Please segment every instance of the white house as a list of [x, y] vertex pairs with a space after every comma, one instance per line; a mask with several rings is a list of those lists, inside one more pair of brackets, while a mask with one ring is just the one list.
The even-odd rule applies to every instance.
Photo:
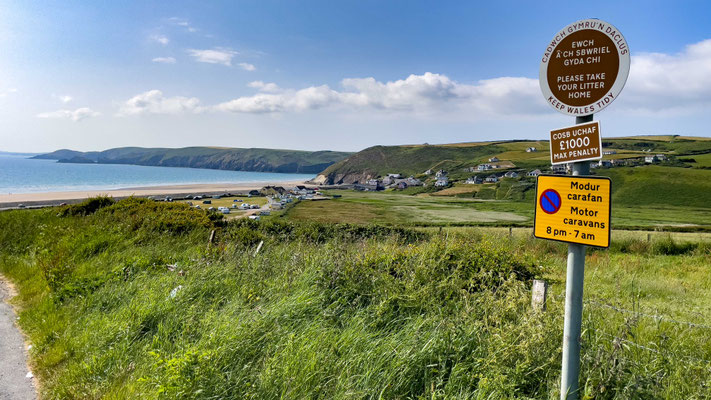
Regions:
[[514, 171], [510, 171], [505, 173], [504, 177], [509, 178], [515, 178], [519, 176], [520, 175], [516, 172]]
[[534, 147], [528, 147], [526, 150], [526, 152], [535, 152], [538, 150]]
[[495, 156], [493, 157], [488, 159], [489, 162], [497, 162], [500, 160]]
[[437, 187], [444, 187], [448, 185], [449, 183], [448, 177], [445, 175], [443, 176], [442, 176], [438, 179], [437, 180], [434, 185]]
[[558, 165], [553, 165], [551, 166], [551, 170], [555, 173], [565, 173], [566, 171], [566, 165], [564, 164], [556, 164]]
[[483, 179], [481, 177], [477, 176], [475, 176], [468, 178], [465, 182], [465, 184], [479, 184], [483, 183]]
[[499, 177], [495, 175], [491, 175], [485, 178], [487, 179], [483, 180], [487, 183], [495, 183], [499, 181]]
[[659, 161], [658, 157], [656, 155], [652, 155], [650, 156], [645, 156], [645, 160], [644, 158], [645, 163], [655, 163]]
[[482, 171], [488, 170], [492, 169], [492, 168], [491, 164], [481, 164], [477, 166], [477, 170]]
[[536, 169], [527, 173], [526, 175], [530, 177], [536, 177], [540, 175], [541, 175], [542, 171], [541, 173], [540, 169]]
[[598, 162], [598, 166], [601, 167], [611, 167], [612, 165], [611, 161], [609, 160], [599, 160]]
[[436, 178], [439, 178], [447, 175], [447, 171], [441, 169], [437, 171], [435, 175]]
[[405, 180], [408, 185], [411, 186], [421, 186], [423, 185], [422, 181], [413, 177], [412, 175]]

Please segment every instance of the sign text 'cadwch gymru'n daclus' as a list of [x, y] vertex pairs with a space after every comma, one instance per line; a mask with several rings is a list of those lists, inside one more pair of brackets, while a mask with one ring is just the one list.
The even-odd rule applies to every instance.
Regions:
[[609, 178], [601, 177], [557, 176], [541, 175], [537, 178], [536, 205], [534, 223], [534, 237], [599, 247], [609, 247], [610, 241], [611, 182]]
[[554, 130], [550, 132], [550, 142], [551, 164], [555, 165], [564, 163], [594, 160], [602, 158], [602, 145], [600, 135], [600, 128], [598, 120], [569, 127]]

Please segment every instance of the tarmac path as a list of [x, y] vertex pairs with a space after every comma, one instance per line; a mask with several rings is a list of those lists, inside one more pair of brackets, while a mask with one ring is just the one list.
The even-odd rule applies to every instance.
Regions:
[[7, 302], [12, 296], [12, 292], [8, 283], [0, 275], [0, 400], [33, 400], [37, 398], [32, 375], [28, 375], [30, 371], [27, 365], [27, 357], [23, 337], [15, 324], [16, 316], [13, 309]]

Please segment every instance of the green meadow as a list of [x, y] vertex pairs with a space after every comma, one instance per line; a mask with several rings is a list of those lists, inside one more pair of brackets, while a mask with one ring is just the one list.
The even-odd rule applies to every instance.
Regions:
[[[566, 245], [531, 238], [528, 228], [480, 227], [402, 227], [368, 223], [367, 217], [355, 224], [297, 221], [293, 214], [307, 205], [354, 205], [352, 219], [360, 212], [387, 218], [405, 211], [381, 206], [377, 197], [344, 197], [338, 201], [302, 202], [287, 213], [259, 220], [224, 220], [218, 215], [181, 204], [129, 199], [117, 202], [104, 198], [59, 208], [0, 212], [0, 272], [15, 284], [19, 294], [12, 302], [19, 310], [19, 323], [32, 347], [29, 360], [39, 381], [41, 398], [176, 399], [256, 398], [391, 399], [557, 399], [559, 395]], [[609, 250], [588, 250], [586, 269], [581, 368], [583, 399], [702, 399], [711, 397], [711, 247], [702, 232], [677, 233], [624, 231]], [[480, 207], [482, 212], [524, 215], [521, 201], [506, 205], [453, 198], [442, 203], [453, 219], [460, 207]], [[552, 284], [545, 312], [531, 308], [531, 283], [536, 277]], [[437, 210], [436, 199], [414, 197], [399, 206]]]

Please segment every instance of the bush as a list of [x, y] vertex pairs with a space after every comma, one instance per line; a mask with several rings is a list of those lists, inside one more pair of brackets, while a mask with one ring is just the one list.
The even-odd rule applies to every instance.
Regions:
[[187, 233], [198, 228], [212, 228], [221, 224], [222, 214], [211, 213], [193, 208], [184, 203], [174, 203], [156, 202], [151, 200], [131, 197], [117, 202], [111, 206], [102, 209], [98, 216], [105, 218], [112, 223], [120, 224], [134, 231], [142, 230], [148, 233], [157, 233], [180, 234]]
[[60, 209], [59, 214], [61, 216], [84, 216], [92, 214], [99, 210], [99, 209], [113, 205], [115, 202], [112, 197], [104, 196], [99, 196], [95, 197], [92, 197], [80, 203], [72, 205], [67, 205]]

